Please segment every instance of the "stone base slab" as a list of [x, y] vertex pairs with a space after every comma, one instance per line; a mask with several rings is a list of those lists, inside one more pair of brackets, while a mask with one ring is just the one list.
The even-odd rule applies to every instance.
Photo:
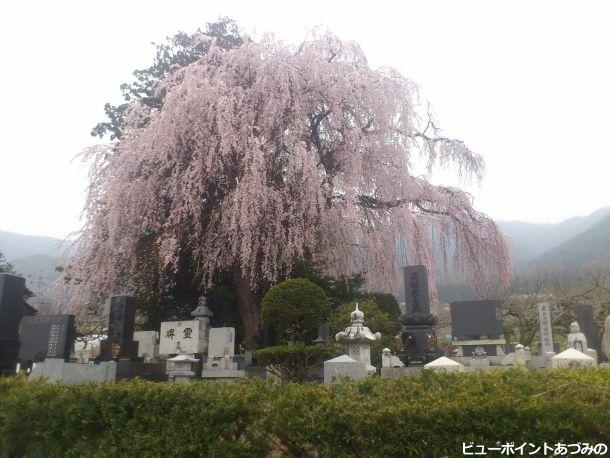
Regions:
[[202, 378], [205, 379], [224, 380], [228, 380], [238, 378], [245, 378], [245, 370], [218, 369], [210, 370], [204, 369], [202, 372]]

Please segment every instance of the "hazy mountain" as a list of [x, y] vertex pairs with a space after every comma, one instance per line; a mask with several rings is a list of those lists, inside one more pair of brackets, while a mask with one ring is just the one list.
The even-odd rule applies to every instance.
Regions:
[[513, 266], [517, 268], [523, 267], [540, 256], [593, 227], [610, 214], [610, 206], [598, 210], [588, 216], [571, 218], [559, 223], [538, 224], [516, 221], [499, 221], [498, 224], [503, 233], [511, 239], [511, 251]]
[[11, 260], [11, 263], [18, 274], [26, 278], [26, 284], [29, 290], [36, 294], [28, 302], [37, 309], [49, 311], [51, 307], [57, 305], [58, 301], [51, 287], [53, 283], [58, 279], [60, 274], [56, 269], [61, 262], [59, 258], [43, 254], [39, 254]]
[[55, 281], [59, 276], [59, 272], [56, 271], [56, 267], [60, 266], [61, 262], [59, 258], [43, 254], [27, 256], [22, 258], [12, 259], [11, 263], [17, 272], [21, 275], [33, 281]]
[[570, 274], [579, 273], [589, 269], [597, 269], [603, 266], [607, 267], [610, 266], [610, 214], [585, 231], [559, 245], [538, 257], [530, 264], [537, 269], [549, 272]]
[[23, 235], [0, 230], [0, 251], [13, 266], [16, 272], [26, 278], [26, 286], [36, 295], [27, 301], [41, 312], [52, 313], [62, 301], [56, 297], [51, 287], [52, 283], [59, 277], [59, 273], [55, 269], [62, 264], [61, 259], [65, 252], [70, 249], [70, 242], [65, 243], [61, 240], [50, 237]]
[[64, 243], [62, 240], [50, 237], [26, 235], [3, 231], [0, 231], [0, 250], [11, 263], [16, 259], [22, 258], [35, 255], [45, 255], [53, 257], [60, 258], [65, 250], [69, 247], [69, 243]]

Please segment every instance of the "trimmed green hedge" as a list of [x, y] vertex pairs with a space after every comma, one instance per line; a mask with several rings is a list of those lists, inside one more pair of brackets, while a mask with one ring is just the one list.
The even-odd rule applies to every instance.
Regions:
[[539, 444], [548, 443], [605, 442], [610, 436], [610, 370], [596, 369], [563, 371], [511, 371], [440, 374], [424, 371], [420, 376], [391, 379], [372, 378], [358, 383], [342, 382], [329, 387], [319, 385], [269, 384], [255, 380], [232, 383], [197, 382], [190, 385], [152, 383], [143, 381], [96, 385], [68, 385], [28, 382], [21, 377], [0, 379], [0, 446], [4, 456], [86, 457], [93, 456], [267, 456], [272, 453], [276, 456], [462, 456], [462, 442], [496, 446], [496, 441]]
[[258, 363], [265, 366], [275, 375], [283, 380], [287, 380], [295, 382], [302, 382], [312, 376], [320, 367], [324, 361], [344, 353], [338, 346], [312, 345], [306, 345], [302, 343], [297, 343], [293, 345], [284, 345], [268, 347], [255, 351], [253, 355]]
[[323, 289], [304, 277], [286, 280], [271, 287], [264, 296], [261, 302], [261, 317], [263, 322], [273, 326], [281, 339], [288, 340], [309, 342], [317, 336], [318, 325], [329, 318], [331, 311], [330, 303]]

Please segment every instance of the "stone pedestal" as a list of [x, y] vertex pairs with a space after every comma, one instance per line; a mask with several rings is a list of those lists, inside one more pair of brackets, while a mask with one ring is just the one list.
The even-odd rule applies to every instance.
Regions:
[[346, 355], [342, 355], [340, 356], [324, 362], [324, 383], [328, 385], [342, 377], [348, 378], [356, 380], [361, 379], [367, 376], [367, 365], [362, 361], [357, 361]]
[[437, 372], [464, 372], [464, 365], [458, 362], [454, 361], [449, 358], [443, 356], [431, 362], [424, 365], [424, 368], [433, 370]]
[[438, 353], [436, 349], [436, 334], [434, 333], [432, 325], [428, 324], [420, 325], [410, 325], [408, 324], [403, 326], [402, 341], [404, 350], [398, 354], [406, 364], [412, 366], [420, 365], [421, 366], [438, 358]]
[[598, 362], [598, 355], [596, 351], [594, 349], [590, 348], [585, 351], [585, 354], [593, 358]]
[[152, 381], [165, 381], [164, 365], [160, 363], [155, 364], [132, 361], [128, 359], [120, 359], [116, 361], [104, 361], [96, 364], [92, 361], [88, 364], [67, 362], [63, 359], [48, 358], [44, 361], [34, 364], [29, 378], [33, 380], [45, 377], [50, 382], [59, 382], [67, 384], [112, 382], [137, 377]]
[[202, 372], [202, 379], [221, 381], [229, 381], [235, 379], [243, 378], [247, 375], [245, 370], [229, 369], [225, 369], [205, 370], [205, 368]]
[[381, 370], [381, 374], [380, 374], [382, 378], [389, 378], [405, 376], [417, 376], [425, 366], [404, 366], [402, 367], [382, 367]]
[[487, 358], [483, 357], [484, 358], [473, 358], [469, 360], [469, 364], [471, 367], [475, 367], [490, 366], [490, 362]]
[[597, 363], [595, 359], [579, 351], [569, 347], [568, 349], [552, 358], [551, 360], [553, 368], [562, 368], [567, 369], [577, 367], [596, 367]]

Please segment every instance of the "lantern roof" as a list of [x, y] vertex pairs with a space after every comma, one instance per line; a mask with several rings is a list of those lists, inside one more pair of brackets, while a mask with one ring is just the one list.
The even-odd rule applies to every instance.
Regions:
[[351, 326], [347, 327], [344, 331], [337, 333], [335, 337], [336, 341], [345, 343], [350, 342], [373, 342], [380, 339], [382, 335], [378, 332], [373, 334], [368, 327], [364, 326], [364, 313], [359, 308], [358, 303], [356, 303], [355, 310], [350, 313], [351, 321]]

